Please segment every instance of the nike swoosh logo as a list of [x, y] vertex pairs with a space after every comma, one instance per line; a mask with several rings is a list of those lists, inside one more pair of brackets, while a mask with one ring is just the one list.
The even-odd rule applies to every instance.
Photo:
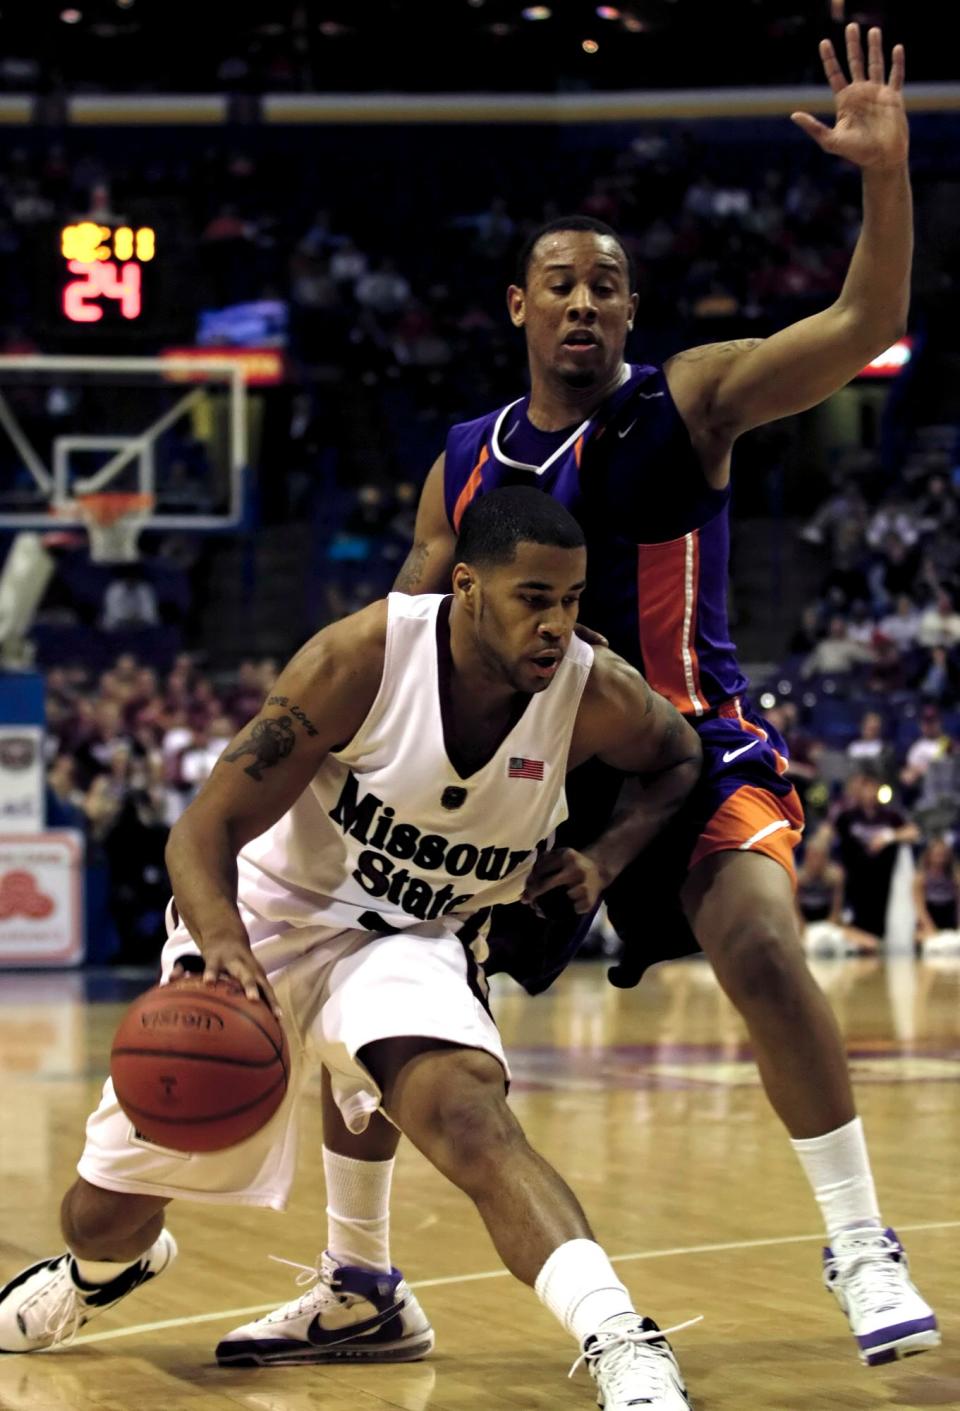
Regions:
[[366, 1320], [361, 1321], [336, 1329], [323, 1329], [321, 1322], [321, 1314], [316, 1315], [308, 1327], [306, 1335], [308, 1342], [312, 1345], [320, 1347], [347, 1341], [357, 1336], [374, 1331], [391, 1318], [399, 1314], [404, 1306], [404, 1299], [400, 1302]]
[[640, 398], [647, 400], [661, 398], [665, 395], [663, 391], [658, 391], [651, 393], [646, 393], [640, 392], [639, 394]]
[[751, 749], [761, 742], [759, 738], [755, 738], [745, 745], [733, 751], [727, 751], [723, 754], [722, 759], [724, 763], [728, 763]]
[[622, 430], [617, 431], [620, 439], [625, 438], [633, 428], [637, 419], [634, 420], [629, 426]]

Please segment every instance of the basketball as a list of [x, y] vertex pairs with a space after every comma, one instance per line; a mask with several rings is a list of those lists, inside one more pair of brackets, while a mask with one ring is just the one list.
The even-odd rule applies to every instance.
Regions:
[[264, 1001], [250, 1001], [238, 987], [222, 979], [212, 986], [191, 978], [168, 985], [156, 986], [137, 999], [126, 1012], [115, 1035], [111, 1056], [111, 1074], [118, 1102], [140, 1136], [157, 1145], [188, 1153], [218, 1151], [241, 1143], [265, 1125], [284, 1099], [289, 1075], [289, 1054], [283, 1029]]

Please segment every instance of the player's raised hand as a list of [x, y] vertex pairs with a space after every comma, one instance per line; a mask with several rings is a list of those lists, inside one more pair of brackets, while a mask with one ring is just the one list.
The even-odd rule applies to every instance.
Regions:
[[898, 44], [893, 49], [889, 76], [885, 75], [881, 30], [875, 26], [868, 31], [866, 62], [862, 47], [859, 25], [852, 23], [846, 26], [845, 37], [850, 80], [846, 79], [832, 43], [824, 39], [819, 46], [826, 77], [835, 98], [835, 121], [832, 129], [804, 111], [792, 113], [792, 120], [828, 153], [845, 159], [862, 168], [882, 169], [896, 167], [906, 160], [908, 149], [908, 128], [902, 92], [905, 60], [903, 46]]

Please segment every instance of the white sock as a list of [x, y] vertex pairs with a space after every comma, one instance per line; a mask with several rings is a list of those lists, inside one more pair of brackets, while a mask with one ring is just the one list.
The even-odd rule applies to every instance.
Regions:
[[389, 1241], [389, 1205], [394, 1161], [364, 1161], [345, 1157], [323, 1147], [323, 1160], [327, 1195], [328, 1251], [338, 1262], [377, 1272], [389, 1272], [391, 1268]]
[[816, 1138], [791, 1140], [792, 1145], [809, 1180], [824, 1219], [828, 1237], [832, 1238], [845, 1229], [882, 1225], [861, 1119], [857, 1117], [846, 1125]]
[[592, 1240], [580, 1238], [563, 1243], [550, 1255], [537, 1276], [534, 1290], [541, 1301], [576, 1339], [581, 1346], [600, 1326], [606, 1319], [634, 1311], [629, 1293], [616, 1275], [604, 1250]]
[[133, 1260], [121, 1262], [84, 1260], [74, 1254], [73, 1258], [79, 1280], [83, 1285], [99, 1287], [110, 1282], [134, 1264], [138, 1263], [142, 1255]]

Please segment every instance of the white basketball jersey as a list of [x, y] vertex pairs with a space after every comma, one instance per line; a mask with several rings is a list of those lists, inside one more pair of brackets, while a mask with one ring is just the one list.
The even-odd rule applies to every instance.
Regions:
[[517, 900], [534, 860], [567, 815], [565, 785], [568, 755], [579, 704], [593, 661], [593, 650], [575, 636], [548, 689], [530, 697], [523, 713], [487, 764], [465, 778], [458, 774], [447, 755], [441, 712], [438, 623], [443, 596], [390, 594], [383, 673], [376, 699], [358, 732], [344, 748], [328, 756], [305, 791], [278, 824], [246, 846], [240, 856], [240, 895], [254, 910], [272, 920], [376, 930], [402, 927], [446, 917], [460, 921], [487, 907]]

